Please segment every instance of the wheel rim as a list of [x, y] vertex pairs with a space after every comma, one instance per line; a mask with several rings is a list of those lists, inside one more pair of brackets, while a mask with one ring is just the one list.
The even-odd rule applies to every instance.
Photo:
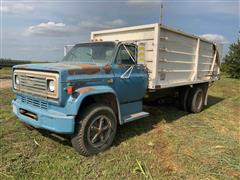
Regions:
[[112, 126], [111, 121], [109, 118], [104, 115], [99, 115], [93, 120], [89, 127], [88, 132], [88, 141], [91, 146], [98, 148], [104, 145], [108, 140], [111, 135], [112, 130]]
[[201, 109], [203, 99], [202, 98], [202, 94], [200, 91], [197, 95], [196, 100], [196, 106], [198, 110]]

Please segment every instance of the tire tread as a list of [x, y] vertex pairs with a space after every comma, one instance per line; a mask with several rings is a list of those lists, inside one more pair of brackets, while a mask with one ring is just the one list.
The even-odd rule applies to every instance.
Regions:
[[89, 150], [85, 147], [84, 138], [84, 130], [86, 126], [88, 121], [93, 114], [98, 111], [100, 107], [103, 107], [108, 108], [108, 109], [111, 113], [115, 115], [112, 109], [104, 104], [96, 103], [91, 105], [90, 105], [85, 108], [82, 110], [80, 118], [79, 118], [77, 123], [76, 121], [76, 125], [75, 132], [71, 140], [73, 146], [78, 152], [80, 154], [84, 156], [89, 156], [96, 153], [89, 152]]

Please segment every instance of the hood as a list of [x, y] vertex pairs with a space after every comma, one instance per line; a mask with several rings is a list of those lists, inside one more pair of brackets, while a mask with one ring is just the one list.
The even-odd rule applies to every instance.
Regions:
[[103, 74], [108, 74], [110, 73], [112, 69], [111, 65], [107, 65], [101, 66], [93, 64], [82, 64], [64, 63], [45, 63], [41, 64], [31, 64], [17, 65], [12, 68], [16, 69], [33, 70], [47, 72], [57, 72], [61, 75], [62, 79], [62, 81], [67, 81], [65, 80], [72, 76], [86, 75]]

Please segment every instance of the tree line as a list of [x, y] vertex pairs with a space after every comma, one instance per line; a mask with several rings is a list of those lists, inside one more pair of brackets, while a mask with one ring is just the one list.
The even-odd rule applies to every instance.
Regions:
[[9, 58], [5, 59], [6, 58], [0, 58], [0, 65], [1, 69], [3, 67], [11, 67], [15, 65], [23, 64], [27, 64], [32, 63], [31, 61], [21, 60], [14, 60]]
[[229, 48], [228, 54], [224, 57], [223, 62], [221, 65], [221, 71], [225, 73], [226, 73], [226, 75], [232, 78], [240, 79], [240, 39], [238, 39], [235, 43], [231, 44]]

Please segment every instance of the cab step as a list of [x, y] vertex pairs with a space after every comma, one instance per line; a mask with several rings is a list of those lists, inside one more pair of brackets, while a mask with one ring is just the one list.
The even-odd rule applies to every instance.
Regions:
[[149, 115], [149, 113], [147, 112], [140, 112], [132, 114], [131, 114], [127, 116], [124, 117], [123, 120], [124, 118], [124, 123], [131, 122], [132, 121], [146, 117], [150, 116]]

